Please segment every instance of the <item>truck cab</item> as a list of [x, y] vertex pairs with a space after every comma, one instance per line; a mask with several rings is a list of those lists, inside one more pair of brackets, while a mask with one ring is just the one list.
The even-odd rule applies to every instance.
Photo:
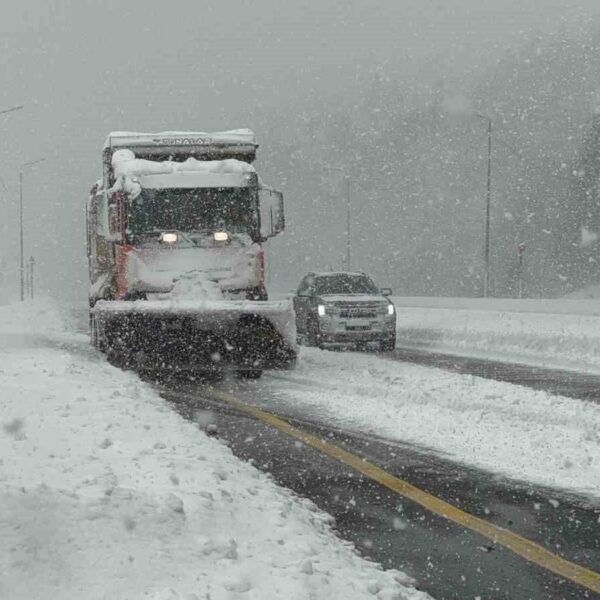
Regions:
[[[159, 133], [152, 137], [169, 145], [149, 148], [131, 142], [139, 140], [134, 134], [109, 136], [111, 153], [104, 151], [105, 161], [110, 154], [110, 169], [105, 168], [103, 182], [93, 188], [88, 207], [88, 236], [91, 286], [90, 303], [97, 299], [143, 299], [152, 295], [170, 293], [176, 288], [182, 293], [194, 282], [206, 288], [212, 286], [211, 295], [220, 294], [229, 299], [266, 300], [264, 255], [261, 243], [285, 229], [282, 193], [261, 183], [251, 163], [256, 147], [243, 137], [244, 144], [223, 137], [200, 146], [197, 134], [181, 138], [196, 144], [176, 146], [174, 136]], [[221, 160], [203, 160], [217, 156], [240, 156]], [[167, 160], [175, 157], [186, 160]]]

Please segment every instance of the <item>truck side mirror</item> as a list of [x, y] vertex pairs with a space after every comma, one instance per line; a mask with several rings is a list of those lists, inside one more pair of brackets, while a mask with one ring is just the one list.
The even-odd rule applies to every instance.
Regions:
[[265, 239], [277, 235], [283, 231], [285, 227], [283, 196], [282, 192], [266, 187], [261, 187], [259, 190], [260, 231], [261, 238]]
[[273, 224], [273, 236], [283, 232], [285, 228], [284, 206], [283, 199], [283, 192], [276, 190], [273, 192], [274, 198], [274, 212], [272, 224]]

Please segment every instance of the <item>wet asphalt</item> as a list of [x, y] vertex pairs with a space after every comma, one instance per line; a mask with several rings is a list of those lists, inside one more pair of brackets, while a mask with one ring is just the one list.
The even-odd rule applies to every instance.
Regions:
[[468, 374], [524, 386], [554, 394], [596, 402], [600, 402], [600, 375], [581, 373], [573, 371], [545, 368], [516, 363], [511, 363], [451, 355], [442, 353], [410, 348], [397, 348], [395, 352], [385, 354], [386, 358], [439, 368], [457, 373]]
[[[184, 417], [194, 419], [198, 410], [205, 411], [216, 426], [220, 438], [240, 458], [251, 462], [281, 485], [306, 498], [334, 517], [336, 533], [342, 538], [353, 542], [360, 553], [388, 568], [400, 569], [412, 577], [418, 588], [439, 599], [523, 600], [600, 598], [600, 596], [559, 577], [479, 535], [432, 513], [359, 474], [348, 467], [277, 430], [215, 399], [205, 384], [178, 382], [159, 386], [161, 393]], [[228, 379], [215, 385], [241, 400], [275, 412], [291, 423], [363, 457], [401, 478], [472, 514], [538, 542], [556, 554], [597, 571], [600, 567], [600, 504], [552, 490], [508, 480], [434, 456], [421, 449], [357, 432], [337, 430], [304, 416], [298, 410], [286, 413], [277, 398], [277, 380], [266, 377], [262, 382], [244, 382]]]

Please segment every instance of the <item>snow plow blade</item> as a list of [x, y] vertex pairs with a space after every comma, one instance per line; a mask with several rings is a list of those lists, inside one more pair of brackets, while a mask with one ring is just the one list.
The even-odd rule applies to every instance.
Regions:
[[196, 303], [176, 304], [166, 301], [139, 300], [135, 301], [100, 301], [90, 310], [92, 343], [117, 363], [136, 369], [174, 373], [219, 371], [229, 369], [259, 377], [263, 369], [287, 369], [295, 364], [297, 353], [294, 310], [290, 302], [253, 301], [203, 302], [200, 306]]

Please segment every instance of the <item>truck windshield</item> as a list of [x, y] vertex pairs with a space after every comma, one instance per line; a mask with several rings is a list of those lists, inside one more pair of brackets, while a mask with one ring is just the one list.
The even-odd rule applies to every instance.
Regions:
[[143, 189], [139, 196], [129, 204], [128, 229], [134, 235], [167, 230], [175, 230], [192, 233], [218, 230], [222, 229], [234, 233], [244, 233], [254, 236], [257, 228], [257, 204], [252, 190], [248, 188], [175, 188], [171, 189]]
[[338, 294], [378, 294], [379, 291], [373, 282], [368, 277], [359, 275], [354, 276], [341, 274], [339, 275], [329, 275], [325, 277], [319, 277], [315, 279], [315, 290], [317, 295]]

